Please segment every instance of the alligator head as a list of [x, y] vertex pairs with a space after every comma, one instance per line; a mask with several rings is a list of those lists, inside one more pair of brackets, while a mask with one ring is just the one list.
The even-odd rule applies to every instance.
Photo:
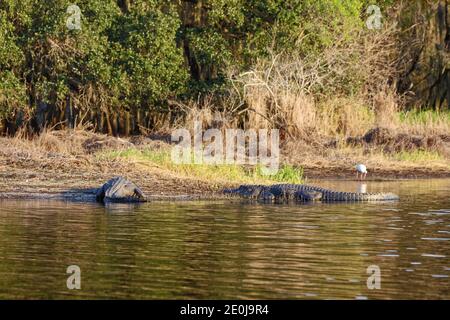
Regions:
[[141, 202], [146, 201], [146, 197], [140, 188], [130, 181], [121, 177], [117, 177], [112, 179], [105, 183], [102, 187], [98, 189], [96, 197], [97, 197], [97, 201], [108, 202]]

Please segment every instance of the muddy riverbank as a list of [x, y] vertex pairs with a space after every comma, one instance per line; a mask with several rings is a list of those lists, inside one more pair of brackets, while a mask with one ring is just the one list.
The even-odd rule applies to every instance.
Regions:
[[[126, 139], [114, 138], [82, 131], [75, 132], [51, 132], [34, 139], [0, 138], [0, 198], [28, 199], [33, 198], [82, 200], [81, 201], [93, 200], [95, 189], [114, 176], [123, 176], [133, 181], [152, 199], [172, 200], [177, 199], [205, 199], [220, 198], [220, 190], [243, 183], [240, 177], [229, 178], [221, 173], [202, 175], [201, 171], [192, 176], [188, 168], [184, 171], [177, 171], [161, 162], [153, 161], [153, 157], [161, 150], [167, 150], [171, 146], [163, 141], [141, 137]], [[303, 168], [303, 177], [306, 182], [312, 184], [320, 184], [320, 180], [356, 180], [353, 164], [357, 159], [340, 157], [321, 159], [318, 155], [313, 159], [311, 151], [306, 155], [285, 152], [281, 160]], [[425, 165], [421, 162], [410, 162], [400, 165], [388, 162], [374, 162], [373, 158], [366, 158], [369, 170], [368, 181], [428, 178], [441, 178], [450, 177], [450, 167], [446, 161], [430, 161]], [[131, 156], [125, 157], [120, 153], [124, 150], [136, 150]], [[135, 156], [144, 149], [147, 158]], [[254, 183], [263, 183], [257, 179]], [[156, 150], [154, 154], [148, 152]]]
[[[138, 184], [148, 196], [150, 200], [175, 200], [218, 199], [223, 198], [219, 190], [236, 184], [210, 184], [204, 181], [172, 176], [165, 172], [139, 172], [132, 165], [126, 166], [118, 166], [113, 169], [100, 173], [81, 171], [67, 173], [55, 170], [49, 170], [37, 168], [0, 167], [0, 198], [15, 199], [38, 199], [84, 201], [95, 201], [95, 190], [109, 179], [117, 175], [123, 175]], [[366, 183], [380, 181], [450, 177], [450, 173], [445, 171], [430, 172], [415, 170], [413, 171], [393, 172], [389, 171], [377, 172], [367, 179]], [[351, 182], [356, 180], [352, 172], [329, 168], [325, 170], [311, 169], [305, 169], [305, 174], [307, 178], [307, 183], [321, 185], [322, 181], [334, 180]]]

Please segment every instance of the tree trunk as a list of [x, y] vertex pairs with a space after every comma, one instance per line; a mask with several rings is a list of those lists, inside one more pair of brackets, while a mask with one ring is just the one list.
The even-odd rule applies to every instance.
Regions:
[[118, 5], [122, 11], [124, 13], [128, 13], [130, 11], [131, 1], [132, 0], [118, 0]]
[[425, 40], [417, 54], [417, 58], [406, 79], [408, 85], [403, 87], [410, 87], [414, 93], [416, 98], [416, 103], [423, 107], [429, 107], [437, 110], [450, 109], [450, 9], [449, 0], [440, 0], [433, 4], [422, 2], [414, 13], [418, 16], [422, 15], [426, 19], [423, 23], [420, 36]]

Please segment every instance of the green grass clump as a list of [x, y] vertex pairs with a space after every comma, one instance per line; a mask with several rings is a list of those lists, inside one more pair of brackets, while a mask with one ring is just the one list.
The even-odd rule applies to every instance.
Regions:
[[399, 112], [399, 118], [401, 122], [412, 125], [417, 124], [421, 124], [436, 123], [442, 121], [446, 121], [450, 122], [450, 111], [446, 111], [424, 110], [412, 110], [410, 111], [405, 111]]
[[160, 150], [146, 149], [140, 150], [132, 148], [126, 150], [116, 151], [106, 151], [98, 156], [110, 159], [116, 159], [118, 158], [131, 160], [141, 165], [158, 168], [185, 177], [194, 178], [211, 181], [211, 183], [217, 183], [221, 182], [228, 183], [252, 183], [259, 184], [282, 183], [304, 183], [303, 169], [287, 165], [282, 165], [274, 175], [264, 175], [262, 165], [250, 166], [231, 164], [177, 164], [172, 161], [170, 150]]
[[283, 165], [278, 171], [272, 178], [274, 181], [281, 182], [299, 184], [304, 182], [304, 172], [302, 167], [297, 168], [290, 165]]
[[422, 162], [435, 161], [444, 160], [444, 157], [437, 152], [433, 151], [417, 150], [413, 150], [415, 151], [402, 151], [398, 153], [397, 153], [393, 156], [396, 160], [400, 161], [417, 162]]

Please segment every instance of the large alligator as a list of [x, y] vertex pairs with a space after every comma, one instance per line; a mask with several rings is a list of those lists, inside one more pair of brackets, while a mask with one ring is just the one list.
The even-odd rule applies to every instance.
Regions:
[[122, 177], [116, 177], [111, 179], [98, 189], [96, 193], [96, 200], [100, 202], [144, 202], [148, 199], [146, 197], [140, 188], [132, 182]]
[[329, 202], [346, 201], [350, 202], [361, 201], [386, 201], [399, 200], [398, 196], [392, 193], [365, 193], [343, 192], [330, 190], [319, 187], [299, 184], [279, 184], [270, 186], [258, 185], [243, 185], [236, 189], [228, 189], [224, 190], [224, 193], [234, 196], [238, 196], [242, 198], [267, 202], [287, 202], [292, 201], [303, 202], [316, 201]]

